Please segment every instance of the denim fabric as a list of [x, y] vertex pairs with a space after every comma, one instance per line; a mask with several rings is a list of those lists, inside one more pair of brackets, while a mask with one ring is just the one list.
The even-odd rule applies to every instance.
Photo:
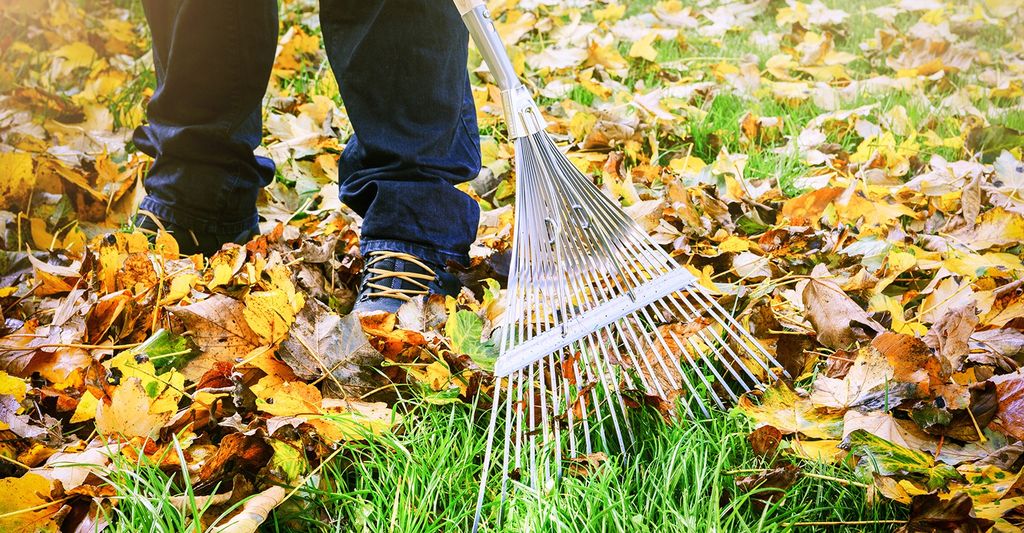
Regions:
[[[480, 170], [479, 138], [466, 66], [468, 35], [452, 3], [438, 0], [321, 0], [321, 22], [327, 54], [356, 134], [349, 140], [339, 162], [340, 199], [363, 217], [362, 252], [384, 249], [411, 253], [440, 266], [448, 260], [466, 263], [480, 213], [476, 202], [453, 186], [474, 178]], [[277, 32], [277, 0], [143, 0], [151, 30], [158, 85], [148, 108], [148, 123], [135, 131], [135, 145], [156, 159], [145, 181], [147, 195], [141, 207], [164, 219], [194, 230], [228, 234], [250, 227], [258, 220], [255, 205], [259, 190], [274, 178], [273, 162], [253, 154], [262, 134], [260, 107], [273, 64]]]

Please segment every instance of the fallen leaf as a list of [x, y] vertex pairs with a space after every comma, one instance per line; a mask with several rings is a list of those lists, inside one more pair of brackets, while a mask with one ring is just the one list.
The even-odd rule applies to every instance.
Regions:
[[827, 270], [816, 268], [803, 291], [802, 297], [807, 316], [814, 326], [819, 342], [834, 349], [846, 349], [859, 340], [864, 340], [885, 329], [876, 322], [839, 287], [835, 282], [828, 278]]
[[186, 306], [171, 306], [166, 309], [182, 321], [184, 329], [199, 347], [202, 353], [187, 363], [182, 372], [188, 380], [196, 381], [218, 362], [237, 363], [243, 360], [254, 350], [262, 345], [262, 339], [250, 328], [244, 314], [245, 307], [243, 303], [226, 295], [215, 294], [206, 299]]
[[996, 384], [996, 389], [999, 405], [997, 416], [1002, 422], [1009, 434], [1018, 439], [1024, 439], [1024, 370], [1019, 370], [1014, 373], [995, 377], [990, 380]]
[[139, 378], [132, 377], [125, 380], [114, 390], [110, 403], [100, 402], [95, 415], [97, 431], [107, 436], [131, 438], [135, 437], [150, 438], [171, 419], [173, 411], [151, 411], [153, 402]]
[[908, 523], [897, 530], [898, 533], [982, 533], [992, 526], [993, 521], [976, 517], [973, 511], [973, 502], [967, 494], [957, 493], [947, 500], [942, 499], [938, 494], [917, 495], [912, 498]]
[[357, 317], [353, 315], [340, 316], [315, 299], [309, 299], [296, 318], [296, 322], [280, 346], [279, 355], [295, 372], [297, 376], [305, 380], [314, 380], [327, 376], [327, 384], [337, 388], [340, 396], [359, 396], [378, 388], [386, 382], [379, 370], [383, 356], [371, 347]]
[[762, 393], [759, 403], [755, 403], [749, 394], [742, 396], [737, 405], [739, 411], [754, 419], [758, 425], [772, 425], [785, 434], [800, 433], [808, 437], [821, 439], [838, 438], [842, 433], [842, 417], [819, 410], [810, 400], [799, 396], [786, 382], [778, 381]]
[[781, 467], [769, 469], [760, 473], [737, 477], [735, 481], [738, 490], [746, 494], [750, 494], [756, 508], [762, 509], [769, 504], [779, 502], [785, 497], [786, 492], [798, 479], [801, 473], [800, 468], [793, 464], [788, 464]]
[[60, 530], [59, 526], [54, 520], [54, 515], [57, 511], [58, 503], [51, 506], [44, 506], [50, 500], [52, 481], [30, 471], [19, 478], [8, 478], [0, 479], [0, 530], [14, 532], [56, 532]]
[[962, 306], [951, 308], [938, 320], [934, 323], [923, 339], [926, 344], [937, 351], [953, 371], [959, 370], [967, 357], [970, 349], [969, 341], [979, 322], [974, 302], [969, 302]]
[[211, 526], [211, 531], [215, 533], [253, 533], [265, 522], [272, 511], [283, 502], [287, 495], [286, 488], [279, 486], [272, 486], [246, 501], [237, 515], [226, 520], [227, 524]]

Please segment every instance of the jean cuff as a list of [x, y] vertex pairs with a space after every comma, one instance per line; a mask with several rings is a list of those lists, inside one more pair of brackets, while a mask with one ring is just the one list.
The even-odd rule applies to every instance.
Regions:
[[360, 251], [365, 256], [374, 251], [390, 251], [411, 254], [426, 262], [437, 266], [446, 267], [448, 261], [453, 261], [463, 266], [469, 266], [469, 254], [463, 254], [421, 245], [404, 241], [394, 240], [372, 239], [360, 242]]
[[224, 222], [225, 221], [215, 221], [194, 216], [183, 212], [170, 206], [151, 196], [146, 195], [140, 204], [139, 209], [149, 211], [161, 220], [197, 232], [210, 233], [216, 235], [235, 235], [259, 226], [259, 218], [258, 213], [254, 213], [250, 216], [241, 220]]

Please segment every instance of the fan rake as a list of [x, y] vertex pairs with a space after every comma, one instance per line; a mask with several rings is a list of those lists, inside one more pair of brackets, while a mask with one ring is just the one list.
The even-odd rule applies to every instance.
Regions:
[[[653, 396], [683, 407], [687, 415], [706, 415], [784, 373], [771, 355], [682, 268], [625, 213], [570, 162], [544, 131], [545, 122], [528, 89], [518, 79], [482, 0], [454, 0], [500, 89], [510, 137], [514, 139], [516, 176], [515, 229], [504, 322], [496, 333], [500, 343], [492, 410], [474, 527], [478, 530], [490, 470], [500, 470], [502, 504], [512, 482], [542, 494], [562, 475], [563, 458], [628, 449], [633, 431], [627, 406], [638, 398]], [[499, 430], [504, 436], [502, 444], [495, 444]]]

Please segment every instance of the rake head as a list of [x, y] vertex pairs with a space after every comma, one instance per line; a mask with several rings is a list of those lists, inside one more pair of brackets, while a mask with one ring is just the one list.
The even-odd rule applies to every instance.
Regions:
[[[777, 378], [778, 364], [737, 321], [697, 285], [695, 277], [681, 267], [611, 200], [567, 160], [543, 131], [516, 140], [516, 224], [504, 322], [499, 333], [500, 355], [495, 367], [496, 383], [480, 502], [485, 492], [488, 472], [494, 465], [501, 475], [501, 496], [503, 501], [511, 479], [540, 493], [561, 475], [562, 458], [628, 449], [632, 431], [628, 406], [640, 395], [680, 405], [687, 415], [709, 415], [714, 408], [724, 408], [742, 394]], [[504, 444], [496, 450], [493, 445], [499, 432], [504, 434]]]
[[[511, 481], [540, 495], [561, 475], [564, 457], [627, 450], [633, 437], [628, 406], [636, 396], [652, 396], [671, 405], [681, 405], [688, 415], [706, 414], [777, 378], [778, 364], [737, 321], [714, 300], [611, 199], [606, 196], [564, 156], [544, 130], [543, 118], [527, 89], [518, 81], [481, 0], [454, 0], [501, 90], [510, 136], [515, 139], [516, 167], [515, 229], [505, 317], [498, 335], [500, 352], [495, 368], [496, 384], [474, 529], [478, 528], [490, 469], [501, 475], [501, 502], [505, 500]], [[505, 438], [495, 447], [499, 430]]]

